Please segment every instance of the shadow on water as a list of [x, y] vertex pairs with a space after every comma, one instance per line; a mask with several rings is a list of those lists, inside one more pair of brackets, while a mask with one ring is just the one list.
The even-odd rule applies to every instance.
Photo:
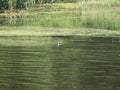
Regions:
[[[31, 40], [38, 40], [38, 41], [43, 44], [39, 46], [39, 45], [35, 44], [31, 46], [22, 46], [21, 44], [16, 46], [5, 46], [0, 44], [0, 90], [119, 90], [120, 88], [119, 84], [120, 82], [120, 38], [110, 37], [91, 37], [69, 36], [51, 36], [53, 37], [48, 37], [46, 38], [50, 38], [50, 42], [44, 41], [46, 37], [40, 37], [36, 37], [36, 39], [31, 39], [34, 37], [30, 37], [30, 39], [26, 39], [26, 41]], [[62, 45], [58, 47], [57, 44], [58, 40], [62, 42]]]

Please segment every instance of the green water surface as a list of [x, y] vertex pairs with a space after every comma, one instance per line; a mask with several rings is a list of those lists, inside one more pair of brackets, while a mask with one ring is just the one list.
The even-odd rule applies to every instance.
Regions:
[[[0, 90], [120, 90], [120, 38], [110, 37], [91, 37], [69, 36], [62, 36], [40, 37], [27, 37], [29, 36], [24, 37], [20, 36], [22, 37], [0, 37], [1, 42], [0, 43]], [[62, 44], [58, 48], [57, 42], [61, 40]], [[2, 43], [6, 41], [9, 43], [4, 44]]]

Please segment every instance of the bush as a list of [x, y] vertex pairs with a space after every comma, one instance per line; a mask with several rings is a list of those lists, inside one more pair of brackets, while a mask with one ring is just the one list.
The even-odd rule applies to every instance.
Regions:
[[27, 0], [17, 0], [16, 3], [16, 9], [22, 9], [26, 8], [25, 3]]
[[3, 10], [8, 9], [9, 5], [8, 4], [8, 0], [1, 0], [0, 3], [0, 10]]

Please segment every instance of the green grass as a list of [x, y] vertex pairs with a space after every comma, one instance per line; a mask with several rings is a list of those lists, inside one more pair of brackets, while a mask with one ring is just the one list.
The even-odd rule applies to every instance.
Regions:
[[57, 28], [55, 27], [60, 28], [70, 28], [79, 27], [81, 19], [82, 18], [75, 17], [80, 15], [78, 14], [63, 13], [59, 14], [58, 13], [56, 14], [49, 14], [45, 15], [47, 14], [41, 14], [43, 15], [39, 14], [35, 16], [34, 15], [32, 16], [28, 16], [28, 19], [27, 23], [24, 24], [30, 26], [34, 26], [49, 27], [53, 27]]
[[5, 16], [5, 15], [8, 17], [6, 23], [7, 25], [20, 26], [35, 26], [53, 28], [71, 28], [69, 29], [76, 28], [82, 28], [80, 27], [87, 28], [101, 29], [114, 30], [120, 30], [120, 1], [118, 0], [97, 0], [94, 2], [89, 2], [91, 1], [82, 4], [80, 3], [63, 3], [47, 4], [43, 5], [45, 4], [39, 6], [39, 4], [36, 8], [26, 11], [25, 10], [15, 13], [9, 13], [1, 14], [0, 17]]
[[80, 26], [86, 27], [97, 28], [101, 29], [116, 30], [120, 30], [120, 24], [119, 26], [120, 21], [120, 17], [119, 13], [120, 15], [120, 9], [119, 11], [120, 7], [120, 1], [116, 0], [117, 1], [113, 0], [105, 0], [107, 1], [103, 0], [99, 0], [95, 2], [90, 3], [92, 2], [90, 2], [88, 3], [83, 5], [83, 13], [82, 11], [83, 15], [82, 13], [83, 19], [82, 17], [83, 22], [82, 20], [82, 25]]
[[105, 29], [101, 29], [85, 28], [79, 28], [75, 29], [65, 28], [59, 29], [61, 28], [51, 28], [47, 27], [31, 26], [8, 26], [10, 27], [6, 26], [2, 26], [1, 28], [0, 26], [0, 36], [69, 36], [74, 35], [72, 36], [77, 35], [84, 36], [88, 36], [103, 37], [101, 36], [106, 37], [118, 37], [120, 36], [120, 32], [118, 31], [112, 31], [114, 30], [109, 31]]
[[65, 29], [61, 28], [63, 29], [57, 28], [45, 28], [34, 26], [15, 26], [14, 27], [12, 26], [7, 27], [7, 26], [2, 27], [4, 26], [0, 27], [0, 45], [3, 46], [41, 46], [52, 45], [56, 45], [57, 41], [61, 40], [61, 39], [58, 38], [58, 40], [57, 39], [53, 40], [52, 36], [77, 36], [94, 37], [118, 37], [120, 36], [120, 32], [118, 31], [111, 31], [98, 29], [82, 28], [75, 29], [71, 29], [63, 28]]

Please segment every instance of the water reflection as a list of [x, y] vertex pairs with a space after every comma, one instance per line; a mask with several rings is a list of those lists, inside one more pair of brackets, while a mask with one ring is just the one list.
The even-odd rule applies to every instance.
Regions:
[[[0, 48], [0, 89], [3, 90], [119, 90], [120, 88], [119, 84], [120, 82], [120, 60], [119, 62], [120, 56], [119, 57], [120, 51], [120, 38], [114, 38], [108, 37], [110, 38], [100, 37], [87, 37], [71, 36], [67, 37], [59, 36], [54, 36], [52, 37], [46, 37], [48, 38], [52, 38], [51, 41], [52, 43], [42, 45], [42, 46], [37, 45], [29, 46], [5, 46], [1, 45]], [[57, 42], [58, 41], [62, 41], [65, 43], [60, 47], [58, 48], [56, 44]], [[45, 43], [47, 43], [46, 40]], [[42, 40], [41, 43], [43, 42]]]

